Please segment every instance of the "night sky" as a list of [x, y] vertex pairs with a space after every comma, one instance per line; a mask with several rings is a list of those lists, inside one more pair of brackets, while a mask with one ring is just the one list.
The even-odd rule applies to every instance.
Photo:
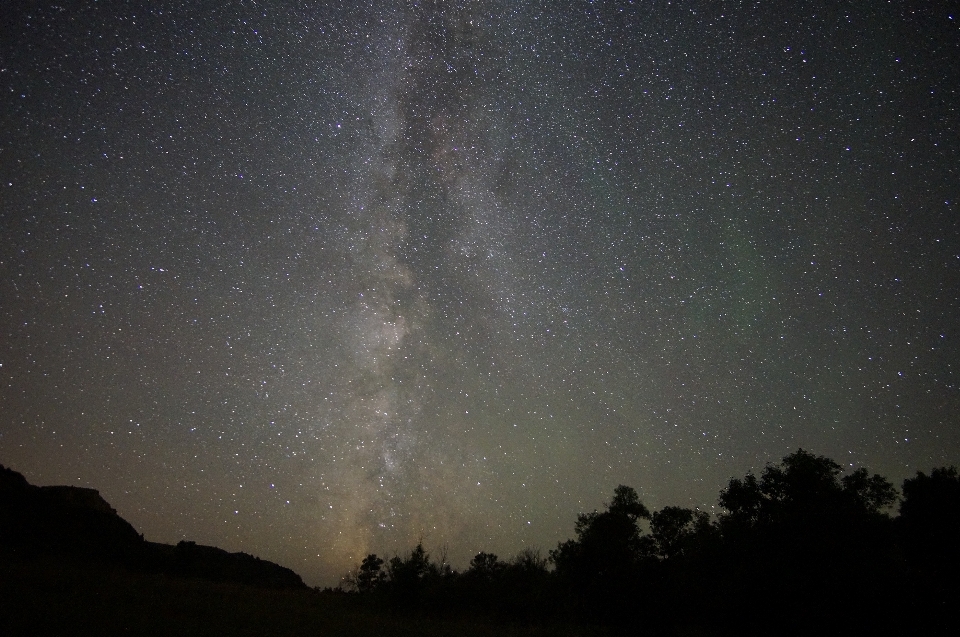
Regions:
[[36, 483], [93, 486], [150, 541], [190, 540], [277, 561], [315, 584], [333, 584], [366, 554], [408, 551], [418, 539], [462, 568], [480, 550], [509, 557], [525, 547], [552, 548], [572, 535], [576, 514], [602, 506], [619, 483], [634, 486], [649, 507], [698, 506], [712, 512], [725, 482], [801, 448], [901, 481], [916, 471], [960, 462], [960, 12], [949, 2], [278, 2], [23, 2], [4, 8], [0, 41], [0, 461]]

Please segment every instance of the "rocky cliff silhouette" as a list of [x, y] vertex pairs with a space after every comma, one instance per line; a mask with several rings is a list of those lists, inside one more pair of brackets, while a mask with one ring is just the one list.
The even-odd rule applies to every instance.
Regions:
[[245, 553], [231, 553], [216, 547], [181, 541], [177, 546], [147, 541], [103, 499], [96, 489], [67, 486], [33, 486], [19, 473], [0, 465], [0, 547], [26, 554], [50, 554], [81, 560], [115, 563], [131, 569], [272, 588], [305, 588], [301, 577], [290, 569]]

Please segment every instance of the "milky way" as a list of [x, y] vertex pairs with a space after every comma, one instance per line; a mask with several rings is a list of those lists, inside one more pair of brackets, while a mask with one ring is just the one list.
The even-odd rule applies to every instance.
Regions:
[[418, 541], [462, 567], [481, 549], [507, 557], [530, 545], [546, 550], [570, 536], [577, 513], [599, 507], [619, 483], [634, 486], [648, 506], [713, 506], [726, 480], [801, 448], [899, 480], [919, 469], [960, 462], [957, 327], [960, 321], [960, 178], [960, 18], [947, 3], [871, 7], [852, 2], [796, 6], [736, 2], [400, 2], [305, 5], [272, 2], [163, 5], [28, 6], [10, 11], [0, 42], [0, 461], [36, 483], [94, 486], [150, 540], [173, 542], [184, 538], [259, 555], [296, 569], [311, 583], [330, 584], [368, 552], [390, 555]]

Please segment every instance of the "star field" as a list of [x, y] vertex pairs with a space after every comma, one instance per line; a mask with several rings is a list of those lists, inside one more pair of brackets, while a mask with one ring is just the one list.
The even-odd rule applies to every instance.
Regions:
[[550, 2], [251, 2], [142, 4], [111, 1], [11, 8], [0, 43], [0, 462], [36, 483], [92, 486], [151, 541], [191, 540], [249, 552], [293, 568], [311, 583], [331, 584], [370, 551], [385, 556], [423, 542], [463, 566], [480, 550], [506, 555], [570, 538], [576, 513], [600, 507], [618, 483], [634, 486], [648, 506], [713, 506], [726, 481], [802, 447], [851, 467], [867, 466], [897, 482], [921, 469], [960, 463], [958, 328], [960, 321], [960, 17], [950, 3]]

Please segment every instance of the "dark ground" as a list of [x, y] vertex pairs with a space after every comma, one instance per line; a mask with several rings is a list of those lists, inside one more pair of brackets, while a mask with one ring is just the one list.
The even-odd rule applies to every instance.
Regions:
[[131, 572], [116, 566], [73, 561], [45, 556], [26, 557], [6, 551], [0, 552], [0, 636], [105, 636], [118, 635], [198, 637], [207, 635], [308, 636], [366, 636], [517, 635], [604, 636], [612, 633], [589, 627], [554, 625], [508, 624], [458, 618], [412, 616], [394, 611], [361, 608], [354, 596], [322, 593], [312, 590], [274, 590], [165, 575]]

